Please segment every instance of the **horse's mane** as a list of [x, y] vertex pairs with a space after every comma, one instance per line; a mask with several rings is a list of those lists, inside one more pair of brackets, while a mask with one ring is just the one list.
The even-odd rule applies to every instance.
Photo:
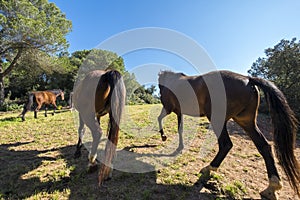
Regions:
[[61, 93], [63, 91], [60, 89], [54, 89], [50, 90], [47, 90], [47, 91], [52, 93], [56, 95]]
[[158, 80], [160, 84], [161, 83], [162, 83], [166, 81], [170, 81], [176, 79], [178, 79], [183, 76], [187, 76], [185, 74], [180, 72], [178, 73], [166, 70], [167, 71], [162, 71], [158, 74], [159, 78]]

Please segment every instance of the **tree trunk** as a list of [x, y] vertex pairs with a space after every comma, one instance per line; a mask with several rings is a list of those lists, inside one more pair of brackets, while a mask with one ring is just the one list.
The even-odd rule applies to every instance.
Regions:
[[2, 107], [4, 102], [4, 78], [2, 73], [3, 71], [3, 63], [1, 59], [0, 60], [0, 107]]
[[18, 49], [18, 51], [16, 55], [8, 67], [4, 71], [3, 67], [3, 63], [4, 62], [0, 61], [0, 107], [2, 107], [4, 102], [5, 95], [4, 90], [4, 78], [5, 76], [10, 74], [11, 70], [12, 71], [16, 64], [18, 59], [19, 59], [23, 50], [23, 48], [19, 48], [21, 49]]
[[0, 77], [0, 107], [2, 107], [4, 103], [4, 97], [5, 99], [4, 92], [4, 78], [1, 74]]

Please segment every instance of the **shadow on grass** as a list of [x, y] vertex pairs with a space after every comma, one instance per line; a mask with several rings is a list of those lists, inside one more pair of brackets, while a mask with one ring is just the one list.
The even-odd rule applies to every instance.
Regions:
[[[1, 118], [0, 121], [1, 122], [15, 122], [19, 121], [22, 122], [21, 115], [21, 110], [19, 113], [15, 112], [13, 113], [15, 116]], [[70, 112], [70, 109], [66, 108], [58, 110], [56, 110], [54, 115], [57, 115], [61, 113]], [[41, 109], [38, 113], [38, 118], [34, 120], [38, 120], [40, 116], [41, 118], [46, 116], [44, 116], [45, 111]], [[34, 116], [34, 112], [32, 111], [28, 112], [26, 114], [27, 118], [29, 116]], [[53, 111], [53, 110], [48, 110], [47, 114], [49, 118], [50, 116], [51, 118]]]
[[[80, 159], [74, 159], [75, 145], [67, 146], [55, 149], [37, 150], [16, 150], [24, 147], [31, 142], [19, 143], [5, 144], [0, 145], [0, 199], [23, 199], [31, 197], [38, 198], [39, 193], [47, 194], [50, 198], [58, 192], [69, 191], [64, 198], [73, 199], [193, 199], [201, 199], [205, 200], [217, 198], [212, 192], [200, 192], [204, 187], [208, 186], [199, 181], [192, 186], [177, 184], [172, 185], [168, 184], [157, 184], [157, 172], [154, 167], [149, 165], [153, 170], [147, 173], [130, 173], [114, 170], [113, 177], [110, 181], [106, 181], [103, 187], [97, 188], [97, 173], [89, 174], [86, 172], [88, 151], [84, 150]], [[45, 163], [55, 163], [59, 160], [62, 160], [66, 163], [65, 170], [70, 170], [69, 174], [64, 173], [54, 176], [53, 174], [57, 173], [57, 168], [49, 169], [43, 171], [43, 166], [46, 166]], [[140, 161], [135, 159], [129, 161], [133, 162], [132, 165], [141, 165]], [[57, 156], [52, 155], [55, 151]], [[209, 190], [213, 190], [209, 185]], [[144, 166], [149, 164], [142, 163]]]
[[6, 118], [2, 118], [1, 117], [0, 122], [15, 122], [20, 121], [21, 118], [19, 117], [4, 117]]

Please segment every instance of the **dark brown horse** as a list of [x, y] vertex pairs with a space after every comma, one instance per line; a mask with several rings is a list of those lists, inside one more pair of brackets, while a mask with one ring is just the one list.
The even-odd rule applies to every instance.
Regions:
[[28, 110], [31, 110], [31, 107], [35, 101], [37, 105], [35, 109], [34, 110], [34, 117], [37, 118], [37, 112], [41, 109], [42, 105], [46, 104], [45, 109], [45, 117], [47, 117], [47, 113], [48, 107], [51, 103], [54, 107], [54, 110], [52, 114], [53, 116], [57, 108], [56, 102], [56, 98], [61, 95], [61, 99], [64, 100], [64, 93], [62, 90], [58, 89], [53, 89], [55, 90], [40, 91], [30, 92], [28, 97], [28, 101], [24, 106], [23, 110], [21, 114], [22, 120], [25, 121], [25, 115]]
[[108, 135], [108, 139], [105, 150], [105, 157], [101, 166], [98, 179], [99, 186], [100, 184], [111, 175], [112, 169], [111, 163], [115, 153], [118, 141], [119, 125], [123, 109], [125, 105], [125, 99], [126, 91], [122, 76], [118, 71], [114, 70], [107, 71], [98, 70], [88, 73], [84, 79], [75, 87], [73, 95], [73, 102], [75, 107], [79, 113], [79, 126], [78, 131], [79, 137], [75, 157], [79, 157], [81, 155], [82, 139], [85, 131], [84, 126], [85, 124], [91, 131], [93, 140], [91, 150], [89, 156], [89, 171], [94, 171], [97, 167], [97, 150], [102, 134], [102, 130], [100, 126], [100, 117], [109, 114]]
[[[248, 134], [265, 160], [269, 181], [269, 186], [260, 195], [270, 199], [277, 199], [275, 191], [281, 189], [282, 185], [278, 172], [276, 168], [270, 144], [267, 141], [257, 125], [257, 116], [260, 99], [260, 95], [258, 87], [264, 92], [270, 109], [274, 131], [274, 136], [275, 152], [280, 164], [288, 178], [290, 185], [299, 197], [299, 188], [300, 176], [299, 165], [294, 154], [295, 142], [298, 123], [293, 112], [289, 106], [284, 95], [274, 84], [269, 81], [259, 78], [245, 76], [228, 71], [217, 71], [208, 73], [201, 76], [187, 76], [181, 73], [176, 73], [165, 71], [159, 74], [159, 86], [163, 108], [161, 113], [158, 118], [159, 125], [161, 136], [163, 141], [167, 139], [162, 128], [162, 119], [172, 112], [176, 113], [178, 117], [178, 130], [180, 138], [180, 148], [183, 148], [181, 135], [183, 127], [182, 118], [183, 114], [194, 116], [206, 116], [212, 123], [213, 129], [218, 137], [219, 150], [217, 154], [210, 164], [200, 171], [206, 175], [210, 175], [211, 170], [217, 170], [223, 160], [233, 145], [227, 131], [226, 124], [229, 119], [232, 119], [244, 129]], [[213, 115], [217, 118], [224, 120], [216, 120], [219, 124], [213, 123]], [[221, 129], [217, 128], [221, 125]]]

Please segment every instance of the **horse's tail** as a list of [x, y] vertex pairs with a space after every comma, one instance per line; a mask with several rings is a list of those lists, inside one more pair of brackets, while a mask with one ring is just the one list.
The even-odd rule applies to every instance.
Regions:
[[29, 110], [30, 110], [33, 103], [34, 95], [32, 92], [30, 94], [29, 92], [28, 99], [27, 103], [24, 104], [23, 110], [21, 114], [23, 122], [24, 120], [25, 122], [25, 115], [28, 111]]
[[110, 86], [109, 102], [110, 106], [109, 116], [108, 133], [108, 139], [105, 150], [105, 154], [104, 163], [101, 167], [99, 174], [98, 180], [100, 185], [109, 175], [111, 168], [111, 163], [116, 151], [118, 140], [119, 127], [123, 110], [125, 105], [125, 100], [126, 92], [125, 87], [122, 76], [119, 72], [115, 70], [111, 70], [102, 75], [100, 81], [107, 82]]
[[269, 106], [270, 111], [274, 128], [274, 137], [275, 149], [276, 155], [284, 171], [288, 178], [290, 184], [294, 191], [300, 196], [300, 189], [299, 185], [300, 181], [300, 170], [299, 165], [294, 153], [295, 144], [298, 122], [293, 111], [290, 108], [284, 95], [272, 82], [259, 78], [251, 77], [250, 81], [262, 89], [264, 93]]

